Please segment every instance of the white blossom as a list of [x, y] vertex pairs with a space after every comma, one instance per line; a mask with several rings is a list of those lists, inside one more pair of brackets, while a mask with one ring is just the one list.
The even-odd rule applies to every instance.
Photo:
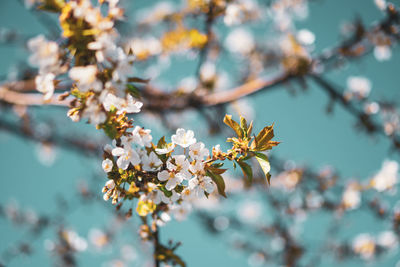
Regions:
[[55, 75], [52, 73], [49, 73], [45, 74], [41, 74], [37, 76], [36, 75], [35, 81], [36, 85], [36, 89], [40, 92], [44, 94], [44, 100], [49, 100], [53, 96], [54, 90], [54, 81]]
[[171, 216], [166, 212], [162, 212], [159, 217], [159, 218], [156, 223], [157, 223], [157, 226], [161, 227], [165, 225], [167, 222], [171, 221]]
[[200, 197], [204, 196], [205, 192], [209, 193], [210, 195], [214, 190], [214, 184], [211, 178], [207, 176], [198, 175], [200, 176], [195, 176], [195, 177], [189, 180], [189, 187], [192, 192], [198, 197]]
[[162, 162], [154, 152], [152, 152], [148, 155], [150, 156], [144, 155], [142, 158], [142, 166], [143, 170], [148, 171], [156, 171], [161, 167], [162, 163]]
[[250, 31], [247, 30], [243, 28], [239, 28], [230, 32], [226, 39], [224, 43], [228, 50], [233, 53], [247, 54], [252, 51], [255, 45], [254, 38]]
[[117, 46], [116, 45], [116, 40], [117, 34], [111, 34], [108, 32], [104, 32], [97, 36], [95, 41], [88, 44], [88, 49], [97, 51], [96, 52], [96, 58], [98, 62], [103, 62], [107, 59], [113, 59], [113, 57], [116, 53]]
[[113, 162], [109, 159], [105, 159], [104, 161], [103, 159], [102, 166], [103, 170], [107, 173], [111, 171], [113, 167]]
[[233, 3], [227, 5], [224, 18], [224, 23], [228, 26], [236, 25], [240, 24], [243, 18], [243, 14], [241, 6], [239, 4], [235, 4]]
[[136, 165], [140, 163], [140, 157], [136, 151], [132, 149], [132, 148], [129, 143], [124, 143], [124, 148], [121, 147], [117, 147], [112, 150], [112, 155], [118, 157], [117, 162], [117, 166], [122, 169], [125, 170], [128, 168], [129, 164]]
[[177, 173], [166, 171], [168, 170], [164, 170], [160, 172], [157, 175], [158, 180], [162, 181], [167, 181], [165, 188], [169, 191], [171, 191], [173, 189], [184, 180], [184, 178], [181, 173]]
[[122, 114], [123, 112], [130, 113], [136, 113], [140, 112], [142, 105], [143, 107], [143, 102], [137, 101], [129, 94], [127, 95], [127, 99], [120, 98], [111, 93], [107, 93], [107, 94], [103, 101], [103, 106], [105, 110], [109, 111], [113, 108], [117, 108], [117, 114]]
[[370, 93], [372, 86], [371, 82], [366, 78], [361, 76], [352, 76], [347, 79], [347, 87], [350, 93], [359, 98], [367, 98]]
[[93, 96], [86, 100], [86, 107], [83, 112], [82, 116], [89, 119], [90, 123], [97, 125], [105, 122], [106, 118], [107, 118], [105, 113], [104, 111], [97, 101], [97, 99]]
[[108, 188], [110, 190], [114, 189], [115, 188], [115, 184], [114, 180], [108, 180], [105, 185], [107, 189]]
[[194, 132], [190, 130], [186, 131], [184, 129], [180, 128], [179, 127], [176, 131], [176, 134], [171, 137], [172, 142], [184, 148], [188, 147], [196, 142], [196, 140], [194, 137]]
[[380, 108], [379, 104], [376, 102], [368, 102], [364, 104], [364, 111], [368, 114], [375, 114], [379, 112]]
[[190, 145], [189, 149], [189, 153], [190, 157], [194, 160], [202, 160], [207, 157], [209, 156], [209, 150], [206, 148], [205, 147], [204, 143], [200, 142]]
[[387, 4], [386, 0], [374, 0], [376, 6], [381, 10], [385, 10], [387, 6]]
[[154, 203], [157, 205], [158, 205], [162, 202], [163, 203], [168, 204], [170, 203], [170, 199], [166, 196], [165, 197], [164, 191], [163, 193], [160, 189], [156, 189], [153, 191], [155, 195], [154, 199]]
[[362, 258], [367, 260], [373, 258], [375, 251], [376, 247], [374, 238], [371, 235], [367, 234], [359, 234], [353, 241], [353, 249], [355, 253], [359, 254]]
[[312, 45], [315, 41], [315, 34], [310, 31], [306, 29], [302, 29], [297, 32], [297, 39], [301, 44], [306, 45]]
[[214, 63], [210, 62], [206, 62], [201, 66], [200, 71], [200, 76], [202, 81], [213, 81], [215, 78], [217, 73], [216, 72], [216, 67]]
[[167, 145], [163, 148], [158, 148], [155, 150], [158, 154], [162, 155], [163, 154], [167, 154], [173, 151], [176, 146], [174, 143], [168, 143], [170, 144], [165, 144]]
[[394, 248], [398, 246], [398, 239], [396, 235], [393, 231], [385, 231], [381, 233], [380, 233], [377, 239], [377, 242], [379, 245], [388, 249], [390, 249]]
[[392, 52], [390, 46], [384, 45], [379, 45], [374, 48], [374, 57], [379, 61], [386, 61], [392, 58]]
[[142, 102], [136, 100], [131, 96], [133, 95], [128, 94], [127, 97], [126, 101], [122, 102], [121, 108], [121, 112], [132, 113], [139, 113], [143, 104]]
[[191, 174], [189, 172], [190, 164], [185, 155], [175, 155], [167, 161], [167, 167], [169, 171], [180, 173], [184, 179], [188, 180], [191, 176]]
[[69, 77], [73, 80], [77, 82], [77, 86], [80, 91], [85, 92], [89, 91], [91, 89], [97, 92], [101, 91], [103, 87], [102, 83], [101, 81], [97, 79], [97, 73], [98, 71], [96, 66], [94, 65], [90, 65], [86, 66], [80, 66], [71, 68], [69, 72]]
[[399, 164], [395, 161], [386, 160], [383, 163], [381, 170], [375, 175], [371, 181], [372, 186], [378, 191], [381, 192], [392, 188], [397, 184], [398, 180], [398, 178]]
[[147, 129], [144, 129], [138, 126], [136, 126], [132, 132], [132, 141], [140, 146], [142, 146], [151, 147], [152, 137], [150, 133], [151, 133], [151, 130]]
[[132, 75], [133, 70], [132, 65], [133, 59], [134, 61], [134, 56], [130, 55], [128, 55], [121, 49], [123, 48], [118, 48], [117, 51], [117, 65], [112, 74], [112, 77], [114, 81], [119, 81], [123, 83], [125, 83], [130, 75]]
[[39, 72], [42, 73], [57, 72], [59, 67], [59, 48], [57, 43], [52, 41], [47, 41], [43, 34], [29, 40], [27, 45], [32, 54], [29, 58], [29, 62], [31, 65], [39, 67]]
[[361, 195], [360, 191], [355, 187], [357, 186], [352, 184], [348, 186], [344, 192], [342, 198], [342, 202], [343, 206], [347, 209], [355, 209], [359, 207], [361, 203]]

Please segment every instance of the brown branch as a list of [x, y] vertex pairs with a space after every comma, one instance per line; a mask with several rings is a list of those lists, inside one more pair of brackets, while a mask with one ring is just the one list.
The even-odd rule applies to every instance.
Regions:
[[212, 106], [224, 104], [232, 102], [240, 99], [244, 97], [252, 95], [261, 91], [265, 91], [279, 85], [284, 83], [295, 77], [287, 73], [283, 73], [273, 78], [265, 77], [261, 77], [248, 82], [230, 90], [223, 91], [214, 93], [201, 97], [200, 103], [205, 106]]
[[[62, 94], [55, 94], [52, 98], [47, 101], [44, 100], [42, 94], [30, 93], [23, 93], [12, 90], [3, 85], [4, 86], [0, 86], [0, 101], [10, 104], [16, 105], [31, 106], [42, 106], [46, 105], [59, 106], [69, 106], [70, 100], [65, 100], [61, 101], [57, 98]], [[18, 82], [17, 85], [17, 90], [22, 90], [34, 88], [36, 87], [31, 87], [32, 84], [31, 81], [27, 81], [22, 83]], [[20, 87], [25, 86], [27, 87]]]
[[393, 145], [395, 149], [400, 149], [400, 141], [398, 137], [394, 135], [390, 136], [387, 135], [382, 125], [377, 123], [373, 121], [370, 115], [356, 108], [353, 102], [347, 100], [343, 95], [336, 87], [333, 83], [328, 81], [322, 77], [317, 75], [311, 75], [312, 78], [324, 91], [328, 93], [332, 100], [341, 104], [342, 107], [356, 118], [360, 124], [369, 133], [378, 133], [384, 136], [389, 138]]

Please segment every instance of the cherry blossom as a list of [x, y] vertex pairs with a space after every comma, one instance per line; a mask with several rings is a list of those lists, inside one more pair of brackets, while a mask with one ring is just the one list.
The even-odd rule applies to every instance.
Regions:
[[188, 147], [196, 142], [196, 140], [194, 137], [194, 132], [190, 130], [186, 131], [184, 129], [180, 128], [176, 130], [176, 134], [171, 137], [172, 142], [184, 148]]
[[136, 165], [140, 163], [140, 157], [137, 152], [133, 149], [132, 148], [129, 143], [125, 143], [123, 148], [121, 147], [117, 147], [112, 150], [112, 155], [118, 157], [117, 164], [118, 167], [124, 170], [128, 169], [129, 164]]

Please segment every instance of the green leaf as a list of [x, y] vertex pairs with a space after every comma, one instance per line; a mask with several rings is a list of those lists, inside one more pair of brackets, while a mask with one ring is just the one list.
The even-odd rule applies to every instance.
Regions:
[[270, 165], [268, 157], [265, 154], [261, 153], [255, 152], [255, 156], [259, 163], [265, 175], [269, 185], [270, 183], [270, 177], [271, 177], [269, 173], [270, 169]]
[[243, 137], [243, 133], [241, 129], [241, 128], [237, 122], [233, 120], [231, 115], [225, 115], [223, 122], [227, 125], [234, 130], [238, 137], [241, 138]]
[[136, 77], [129, 77], [128, 80], [128, 82], [132, 82], [143, 83], [147, 83], [151, 80], [149, 79], [143, 79]]
[[159, 186], [158, 188], [163, 192], [166, 197], [170, 197], [172, 196], [172, 192], [167, 190], [164, 186]]
[[212, 166], [211, 165], [208, 169], [212, 172], [216, 174], [222, 174], [228, 169], [217, 168]]
[[241, 168], [243, 172], [246, 179], [246, 184], [249, 185], [252, 183], [253, 178], [253, 174], [252, 169], [250, 165], [243, 161], [237, 161], [237, 162]]
[[218, 162], [220, 163], [214, 163], [210, 165], [215, 168], [219, 168], [223, 166], [225, 164], [222, 162]]
[[118, 133], [118, 132], [115, 128], [113, 124], [111, 123], [105, 122], [107, 123], [102, 124], [101, 126], [104, 130], [104, 131], [109, 138], [111, 139], [115, 139]]
[[134, 97], [140, 99], [141, 97], [140, 93], [138, 88], [131, 84], [127, 84], [126, 87], [129, 93]]
[[221, 175], [213, 173], [213, 172], [207, 170], [206, 173], [207, 176], [211, 177], [211, 178], [215, 183], [217, 186], [218, 191], [220, 195], [224, 196], [225, 198], [227, 197], [225, 193], [225, 183]]

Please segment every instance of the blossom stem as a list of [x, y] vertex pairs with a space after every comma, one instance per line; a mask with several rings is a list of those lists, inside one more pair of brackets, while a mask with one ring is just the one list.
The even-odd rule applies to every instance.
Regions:
[[158, 253], [159, 241], [159, 230], [157, 226], [156, 227], [156, 228], [154, 232], [153, 231], [154, 248], [154, 256], [155, 262], [154, 266], [156, 267], [160, 267], [160, 262], [158, 258]]

